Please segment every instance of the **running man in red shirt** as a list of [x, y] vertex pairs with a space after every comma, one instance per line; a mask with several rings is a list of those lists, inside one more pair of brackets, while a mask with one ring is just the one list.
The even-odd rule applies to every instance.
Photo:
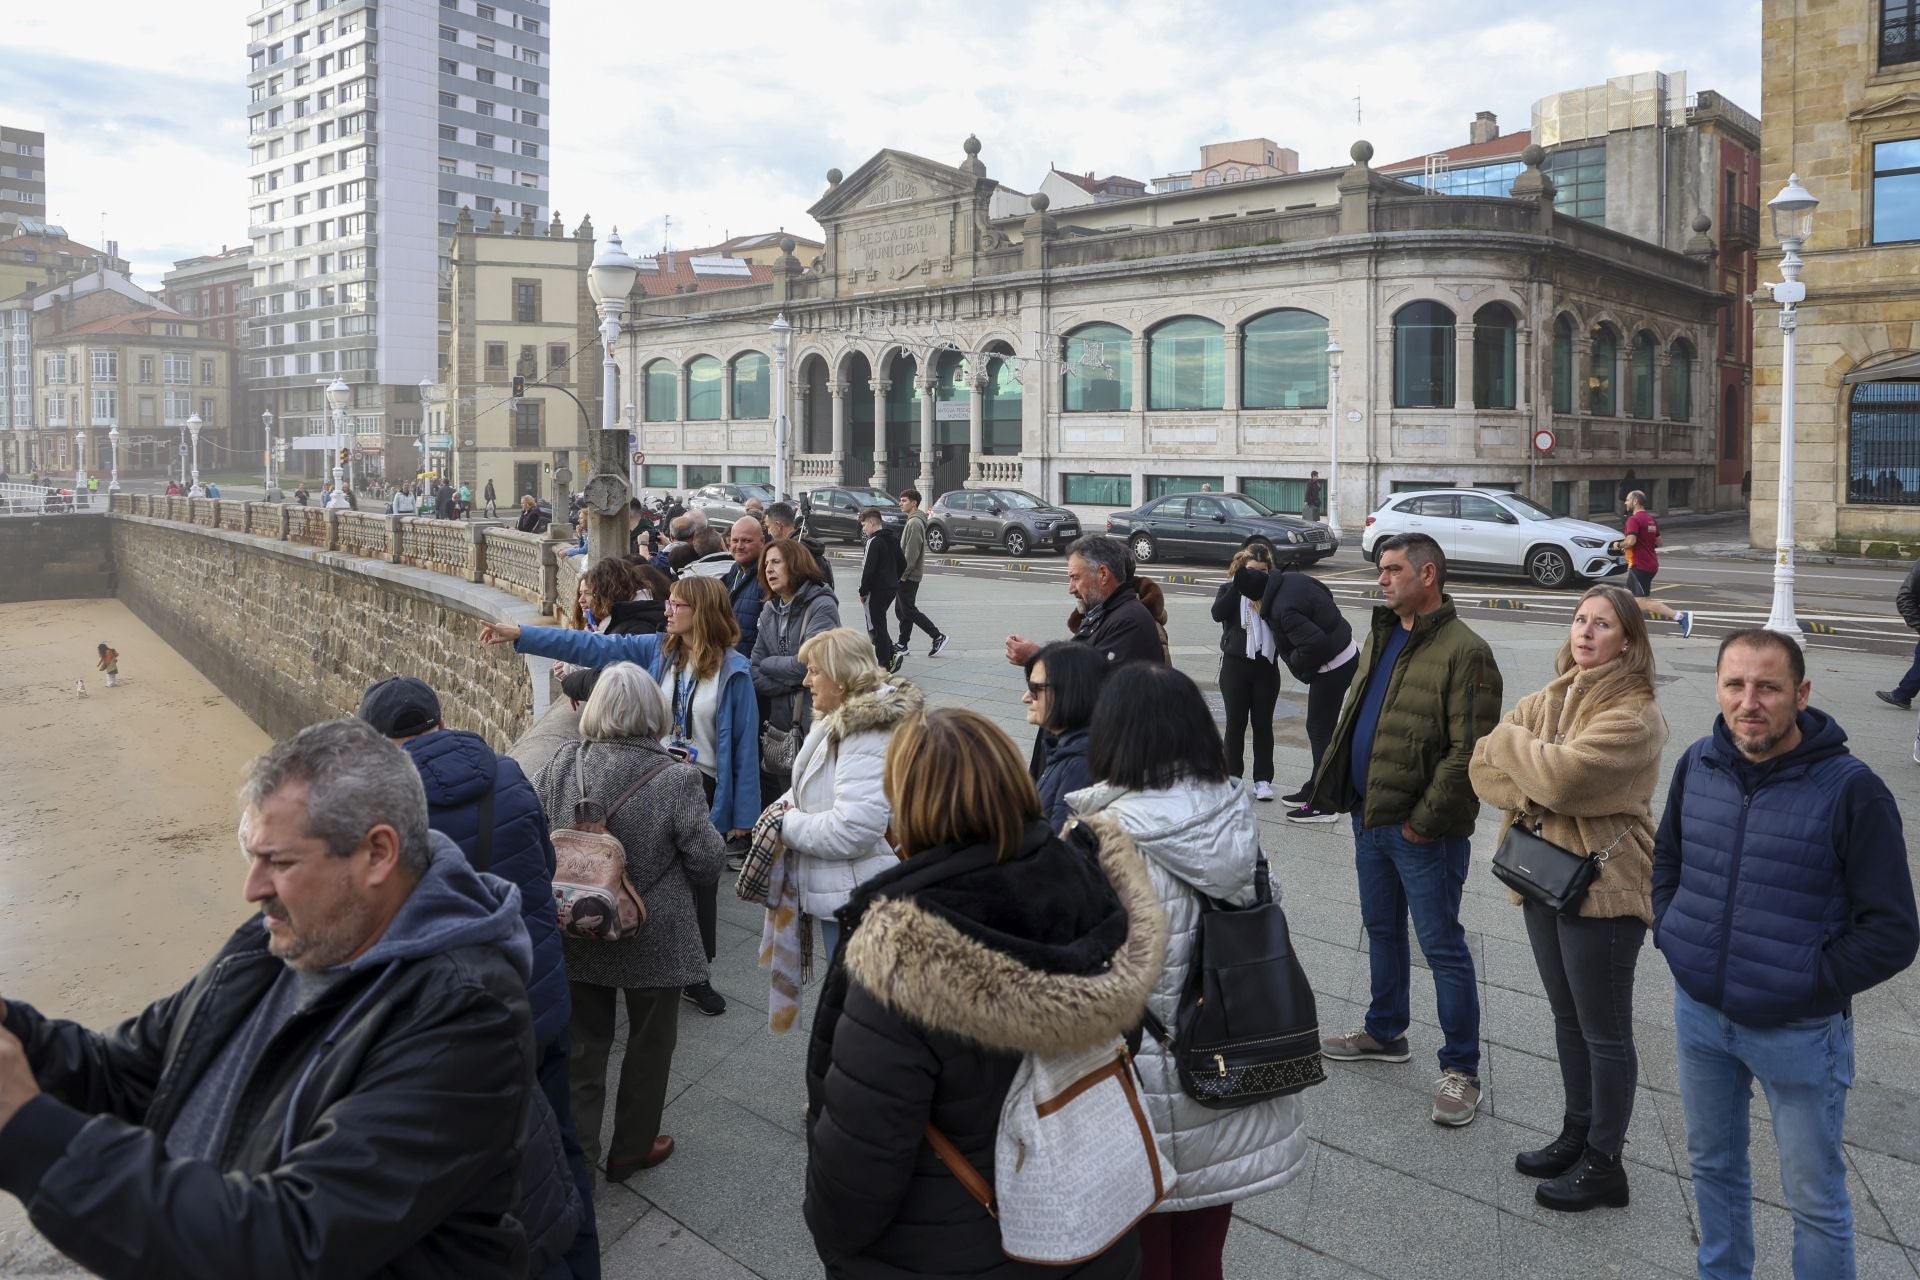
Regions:
[[1647, 508], [1645, 492], [1634, 489], [1624, 499], [1627, 516], [1620, 545], [1628, 563], [1627, 580], [1628, 588], [1645, 616], [1651, 619], [1677, 622], [1683, 637], [1691, 636], [1694, 620], [1690, 611], [1676, 610], [1652, 597], [1652, 585], [1659, 568], [1657, 551], [1660, 535], [1657, 519]]

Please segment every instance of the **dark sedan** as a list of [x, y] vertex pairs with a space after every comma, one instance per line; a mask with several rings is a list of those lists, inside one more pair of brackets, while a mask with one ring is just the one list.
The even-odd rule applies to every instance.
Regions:
[[1279, 513], [1242, 494], [1195, 492], [1163, 496], [1135, 509], [1108, 517], [1106, 532], [1127, 542], [1137, 563], [1176, 559], [1194, 559], [1226, 562], [1241, 548], [1260, 541], [1272, 547], [1277, 562], [1307, 565], [1334, 554], [1339, 542], [1326, 525]]
[[880, 509], [884, 526], [899, 531], [906, 517], [895, 499], [883, 491], [868, 487], [827, 486], [814, 489], [801, 496], [801, 511], [806, 530], [810, 536], [823, 540], [837, 538], [859, 543], [864, 535], [858, 520], [859, 511], [869, 507]]

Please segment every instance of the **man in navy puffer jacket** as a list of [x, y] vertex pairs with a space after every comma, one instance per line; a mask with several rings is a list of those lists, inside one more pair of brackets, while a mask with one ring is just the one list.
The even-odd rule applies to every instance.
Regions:
[[[569, 1113], [567, 1083], [569, 996], [562, 943], [556, 920], [552, 883], [556, 859], [545, 814], [533, 789], [516, 760], [496, 753], [477, 733], [443, 728], [437, 694], [420, 679], [395, 676], [374, 684], [364, 693], [358, 716], [406, 750], [421, 776], [428, 803], [430, 827], [456, 842], [469, 862], [515, 884], [520, 891], [522, 916], [534, 953], [527, 991], [533, 1019], [539, 1082], [559, 1122], [563, 1146], [587, 1213], [561, 1270], [535, 1280], [598, 1280], [599, 1247], [592, 1214], [593, 1183]], [[491, 841], [483, 859], [480, 826], [484, 798], [491, 792]]]
[[1846, 734], [1830, 716], [1810, 707], [1803, 653], [1791, 638], [1759, 630], [1734, 633], [1722, 643], [1716, 672], [1720, 715], [1710, 736], [1694, 743], [1676, 767], [1655, 844], [1653, 879], [1654, 939], [1675, 975], [1678, 1068], [1699, 1217], [1698, 1273], [1707, 1280], [1751, 1277], [1754, 1264], [1748, 1124], [1751, 1084], [1757, 1078], [1767, 1094], [1794, 1231], [1793, 1272], [1796, 1277], [1852, 1276], [1855, 1270], [1853, 1221], [1842, 1146], [1846, 1092], [1854, 1075], [1852, 999], [1910, 966], [1920, 945], [1920, 927], [1898, 810], [1885, 784], [1846, 748]]

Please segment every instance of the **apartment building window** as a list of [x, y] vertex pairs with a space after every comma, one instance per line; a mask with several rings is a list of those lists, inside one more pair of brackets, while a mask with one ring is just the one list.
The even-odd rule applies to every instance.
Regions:
[[519, 114], [519, 119], [520, 123], [533, 126], [539, 126], [541, 118], [538, 112], [522, 110]]
[[200, 381], [202, 386], [212, 386], [215, 381], [215, 361], [203, 359], [200, 363]]
[[491, 182], [495, 180], [495, 170], [492, 165], [476, 165], [475, 175], [478, 180]]
[[1920, 138], [1874, 144], [1872, 242], [1878, 244], [1920, 240]]
[[95, 388], [92, 393], [92, 425], [115, 425], [117, 421], [117, 391], [109, 388]]
[[539, 144], [525, 140], [518, 142], [518, 150], [521, 155], [530, 158], [538, 158], [540, 154]]
[[478, 49], [484, 52], [491, 53], [496, 51], [495, 40], [491, 37], [482, 35], [476, 37], [475, 44]]
[[514, 448], [519, 449], [536, 449], [541, 447], [541, 400], [523, 399], [514, 404]]
[[540, 295], [539, 284], [535, 281], [520, 280], [514, 282], [515, 310], [515, 322], [520, 323], [537, 323], [540, 319]]
[[456, 126], [443, 124], [439, 126], [439, 140], [453, 142], [459, 142], [459, 132]]
[[496, 105], [490, 101], [476, 99], [474, 106], [475, 113], [481, 116], [491, 118], [496, 115]]
[[495, 134], [475, 131], [475, 145], [483, 149], [496, 149], [496, 139]]
[[479, 3], [476, 7], [476, 15], [480, 20], [490, 22], [497, 21], [495, 7]]
[[533, 96], [538, 96], [541, 91], [541, 82], [523, 79], [519, 81], [520, 91]]
[[520, 60], [530, 65], [541, 65], [541, 54], [536, 50], [525, 48], [519, 48], [518, 53]]
[[438, 60], [440, 71], [444, 74], [451, 76], [458, 76], [461, 64], [454, 59], [442, 58]]
[[485, 357], [485, 366], [489, 373], [498, 372], [504, 374], [507, 362], [507, 344], [499, 342], [487, 342], [484, 347]]
[[452, 191], [443, 189], [438, 192], [438, 203], [444, 207], [455, 207], [457, 203], [457, 194]]
[[169, 353], [164, 356], [164, 381], [171, 385], [187, 384], [191, 382], [191, 361], [188, 355]]
[[1882, 0], [1879, 65], [1884, 68], [1920, 61], [1920, 0]]
[[564, 344], [550, 344], [547, 349], [548, 353], [548, 373], [549, 379], [564, 367], [568, 360], [568, 347]]
[[477, 195], [474, 199], [474, 207], [477, 212], [492, 213], [495, 209], [495, 200], [491, 197]]
[[118, 353], [114, 350], [96, 350], [90, 350], [91, 380], [96, 383], [113, 382], [118, 381]]
[[193, 414], [192, 397], [186, 393], [167, 392], [165, 396], [165, 419], [168, 425], [184, 421]]
[[45, 397], [45, 426], [67, 426], [67, 415], [66, 398], [64, 394], [51, 394]]
[[457, 162], [441, 159], [439, 162], [439, 173], [447, 175], [458, 175], [458, 166]]
[[459, 103], [458, 94], [442, 91], [438, 94], [439, 105], [444, 108], [451, 109], [458, 109]]
[[138, 365], [138, 381], [142, 384], [152, 384], [155, 380], [155, 363], [152, 357], [140, 357]]
[[541, 29], [541, 21], [530, 17], [522, 16], [518, 19], [520, 28], [532, 34], [538, 34]]
[[44, 362], [45, 379], [49, 385], [65, 385], [68, 380], [67, 356], [63, 353], [56, 353], [47, 355]]
[[491, 69], [481, 68], [476, 68], [474, 78], [479, 83], [490, 85], [496, 84], [495, 74]]
[[444, 41], [459, 44], [459, 33], [456, 28], [446, 25], [440, 25], [438, 29], [439, 38]]

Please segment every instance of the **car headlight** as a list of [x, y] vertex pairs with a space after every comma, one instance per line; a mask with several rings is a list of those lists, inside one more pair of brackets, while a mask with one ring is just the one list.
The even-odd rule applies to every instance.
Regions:
[[1045, 532], [1053, 528], [1054, 520], [1036, 520], [1036, 529], [1041, 532]]
[[1571, 540], [1577, 546], [1588, 549], [1599, 549], [1607, 545], [1604, 540], [1587, 537], [1575, 537]]
[[1296, 531], [1289, 531], [1287, 536], [1289, 543], [1298, 544], [1301, 540], [1301, 535]]

